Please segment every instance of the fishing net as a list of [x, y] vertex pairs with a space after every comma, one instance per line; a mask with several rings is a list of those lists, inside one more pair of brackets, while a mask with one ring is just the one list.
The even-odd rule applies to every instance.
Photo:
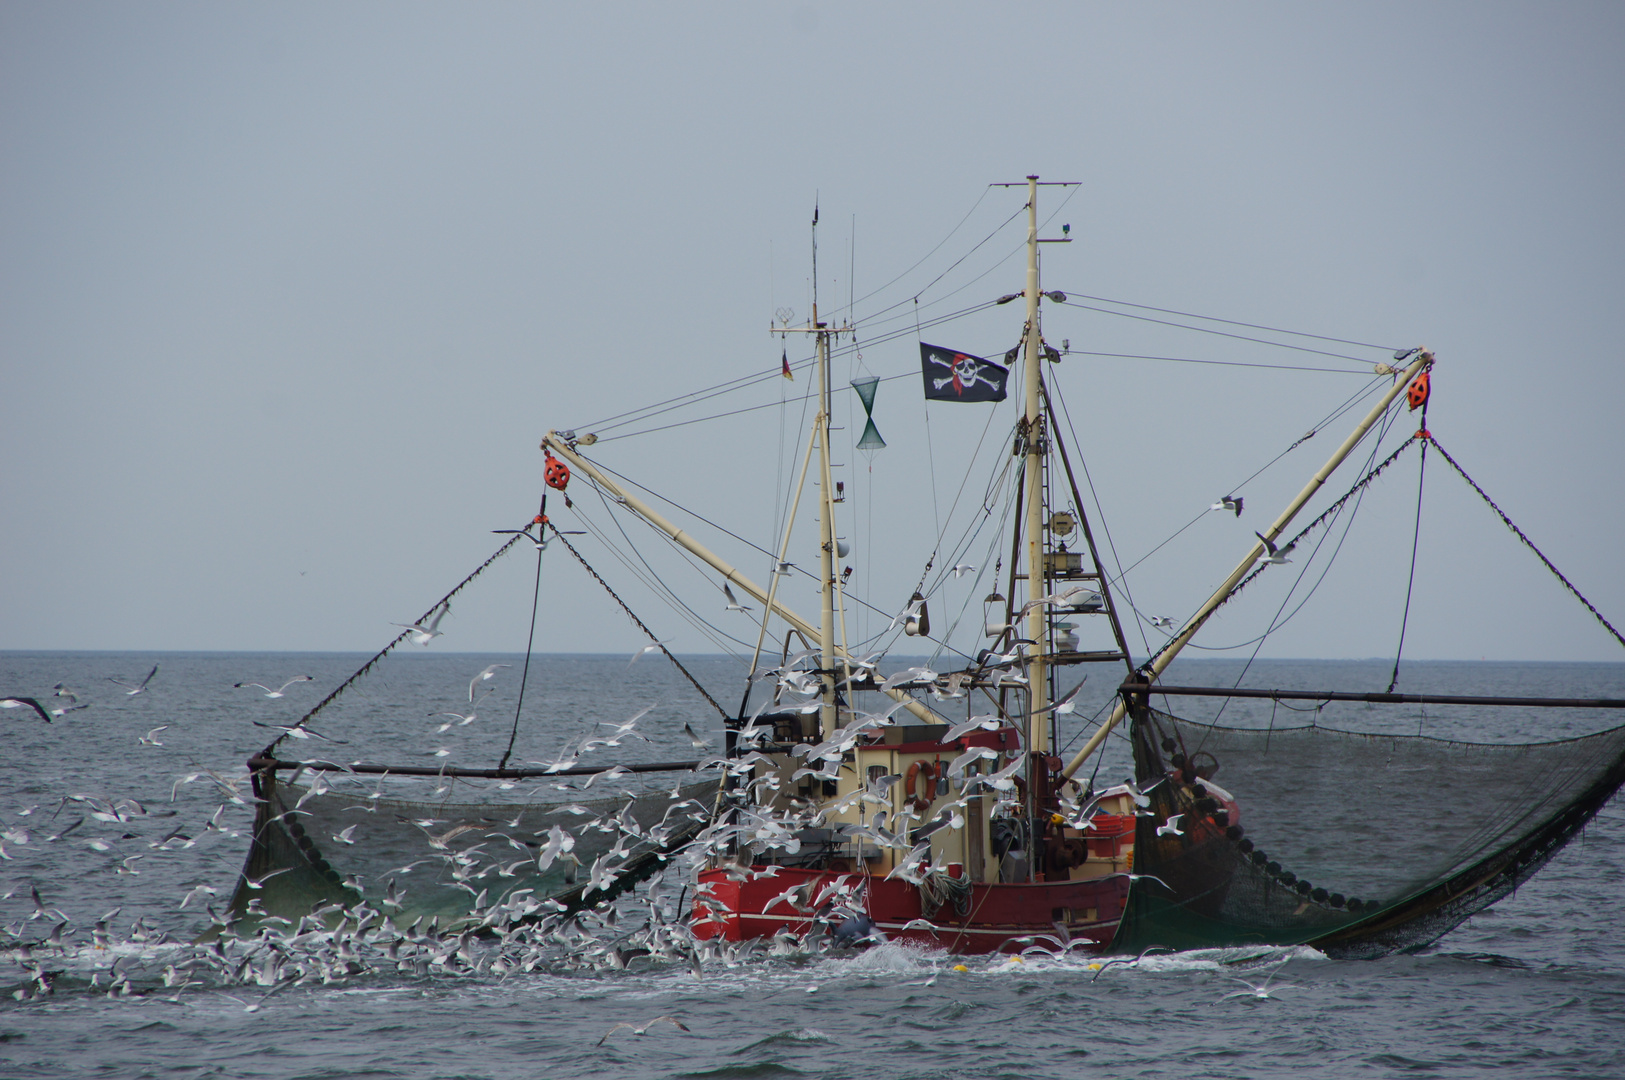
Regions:
[[1312, 726], [1259, 730], [1199, 724], [1151, 709], [1138, 716], [1132, 734], [1138, 784], [1150, 798], [1136, 829], [1134, 872], [1151, 876], [1137, 881], [1114, 949], [1131, 953], [1155, 945], [1178, 948], [1255, 944], [1310, 944], [1341, 956], [1370, 956], [1422, 947], [1525, 881], [1583, 827], [1625, 780], [1625, 726], [1558, 742], [1492, 745], [1407, 735], [1363, 734]]
[[[656, 869], [664, 855], [682, 845], [708, 821], [718, 782], [707, 780], [639, 793], [620, 793], [566, 803], [454, 802], [431, 798], [384, 797], [341, 781], [307, 786], [279, 783], [270, 772], [261, 775], [253, 841], [230, 909], [250, 929], [267, 915], [295, 921], [330, 903], [350, 908], [362, 901], [402, 926], [434, 918], [442, 930], [476, 924], [494, 916], [515, 923], [538, 913], [534, 905], [545, 900], [597, 903]], [[572, 835], [574, 846], [541, 870], [538, 860], [555, 825]], [[609, 888], [592, 889], [594, 864]]]

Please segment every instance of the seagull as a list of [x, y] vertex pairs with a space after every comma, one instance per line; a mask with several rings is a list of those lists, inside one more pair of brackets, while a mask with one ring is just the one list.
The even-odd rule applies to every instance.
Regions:
[[951, 568], [956, 579], [977, 568], [971, 564], [958, 564]]
[[280, 698], [284, 696], [287, 687], [299, 682], [313, 681], [310, 675], [302, 675], [289, 680], [274, 690], [262, 684], [246, 682], [241, 682], [234, 684], [234, 688], [241, 688], [247, 686], [256, 687], [264, 690], [266, 698]]
[[31, 697], [9, 697], [0, 700], [0, 708], [8, 709], [22, 707], [29, 707], [35, 710], [47, 723], [51, 722], [51, 714], [35, 699]]
[[919, 611], [926, 601], [923, 597], [911, 600], [907, 607], [893, 619], [888, 627], [888, 631], [901, 623], [905, 623], [911, 619], [917, 619]]
[[695, 750], [699, 750], [708, 748], [712, 745], [711, 741], [703, 738], [697, 735], [689, 724], [685, 722], [683, 725], [683, 731], [685, 735], [690, 741]]
[[449, 600], [438, 605], [431, 612], [426, 626], [422, 622], [411, 624], [390, 624], [402, 627], [412, 632], [414, 643], [421, 645], [427, 645], [433, 638], [443, 634], [437, 628], [441, 620], [449, 611]]
[[[455, 718], [458, 726], [466, 726], [477, 719], [477, 712], [473, 711], [467, 714], [461, 714], [454, 712], [442, 712], [430, 715], [434, 716], [447, 716]], [[438, 728], [436, 733], [443, 733], [454, 725], [449, 720]], [[483, 703], [484, 697], [480, 699]]]
[[142, 693], [158, 670], [158, 666], [156, 663], [147, 676], [141, 681], [139, 685], [125, 682], [121, 680], [109, 677], [108, 681], [112, 681], [121, 686], [125, 687], [127, 695], [131, 696]]
[[1240, 496], [1227, 495], [1218, 502], [1211, 505], [1209, 509], [1213, 511], [1232, 511], [1238, 518], [1242, 512], [1244, 499]]
[[[1278, 968], [1270, 971], [1262, 984], [1253, 984], [1246, 980], [1235, 977], [1229, 977], [1234, 981], [1239, 982], [1249, 989], [1234, 992], [1224, 995], [1218, 1000], [1220, 1002], [1238, 997], [1250, 997], [1258, 999], [1272, 999], [1270, 982]], [[1303, 988], [1295, 984], [1279, 984], [1272, 989], [1277, 990]]]
[[469, 685], [468, 696], [469, 703], [473, 703], [475, 686], [482, 681], [489, 680], [494, 677], [495, 672], [500, 669], [511, 667], [511, 664], [493, 664], [486, 667], [472, 679]]
[[164, 745], [157, 737], [158, 733], [167, 729], [168, 725], [162, 725], [151, 730], [137, 740], [140, 745], [162, 746]]
[[503, 534], [519, 534], [530, 540], [538, 551], [545, 550], [547, 540], [544, 528], [543, 535], [539, 538], [530, 534], [528, 526], [523, 529], [504, 529], [490, 530], [494, 533]]
[[1289, 543], [1283, 547], [1278, 548], [1274, 542], [1262, 534], [1255, 531], [1255, 535], [1260, 539], [1267, 549], [1267, 556], [1264, 560], [1271, 564], [1283, 564], [1292, 561], [1287, 556], [1295, 549], [1295, 542]]
[[646, 1034], [651, 1027], [658, 1023], [669, 1022], [684, 1032], [690, 1032], [690, 1028], [676, 1018], [668, 1015], [655, 1018], [640, 1026], [625, 1022], [614, 1025], [599, 1041], [596, 1045], [602, 1045], [607, 1039], [618, 1031], [624, 1029], [630, 1029], [635, 1035], [642, 1036]]
[[999, 717], [990, 715], [979, 715], [951, 728], [938, 742], [944, 745], [954, 742], [968, 734], [978, 730], [996, 730], [1003, 726], [1003, 722]]
[[1166, 616], [1152, 616], [1150, 619], [1151, 626], [1155, 629], [1172, 629], [1174, 624], [1173, 618]]
[[303, 726], [288, 726], [265, 723], [256, 720], [251, 722], [257, 726], [279, 730], [298, 739], [307, 739], [313, 737], [319, 738], [325, 741], [344, 742], [340, 740], [334, 740], [313, 730]]
[[1170, 835], [1177, 836], [1184, 836], [1184, 832], [1179, 826], [1179, 822], [1185, 814], [1181, 813], [1168, 817], [1163, 825], [1159, 826], [1156, 831], [1158, 836]]
[[724, 611], [738, 611], [743, 612], [753, 610], [753, 608], [740, 604], [731, 590], [728, 584], [724, 582], [723, 587], [727, 603]]
[[1075, 697], [1087, 680], [1086, 676], [1059, 701], [1054, 704], [1033, 711], [1035, 715], [1045, 712], [1052, 711], [1058, 715], [1071, 714], [1075, 709]]
[[66, 697], [76, 704], [78, 699], [77, 694], [66, 686], [66, 684], [59, 682], [53, 688], [53, 696], [58, 697]]
[[646, 654], [664, 649], [665, 642], [657, 641], [635, 652], [629, 661], [628, 667], [629, 669], [637, 659]]

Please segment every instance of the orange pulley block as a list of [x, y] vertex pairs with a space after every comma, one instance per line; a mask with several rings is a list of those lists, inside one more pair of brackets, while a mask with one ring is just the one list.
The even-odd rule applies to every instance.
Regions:
[[1423, 371], [1407, 388], [1407, 400], [1412, 411], [1425, 406], [1429, 400], [1430, 390], [1430, 372]]
[[544, 478], [547, 486], [563, 491], [566, 487], [570, 478], [570, 471], [566, 465], [548, 453], [544, 470]]

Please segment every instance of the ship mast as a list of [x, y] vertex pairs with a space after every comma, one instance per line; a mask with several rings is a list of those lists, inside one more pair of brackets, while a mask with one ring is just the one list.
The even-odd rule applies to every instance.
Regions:
[[1038, 176], [1028, 175], [1028, 257], [1025, 284], [1026, 319], [1024, 341], [1024, 415], [1020, 426], [1025, 442], [1026, 559], [1028, 587], [1027, 637], [1031, 642], [1027, 672], [1029, 693], [1028, 752], [1039, 755], [1049, 748], [1046, 674], [1048, 612], [1040, 600], [1046, 595], [1047, 577], [1044, 571], [1043, 545], [1044, 513], [1044, 455], [1047, 448], [1043, 430], [1041, 387], [1041, 342], [1039, 322], [1039, 277], [1036, 203]]
[[829, 330], [819, 319], [817, 296], [816, 245], [817, 209], [816, 204], [812, 225], [812, 329], [815, 335], [818, 412], [815, 422], [819, 455], [819, 472], [820, 612], [818, 642], [820, 657], [820, 728], [823, 738], [828, 739], [839, 726], [837, 716], [834, 629], [835, 607], [835, 530], [830, 458]]

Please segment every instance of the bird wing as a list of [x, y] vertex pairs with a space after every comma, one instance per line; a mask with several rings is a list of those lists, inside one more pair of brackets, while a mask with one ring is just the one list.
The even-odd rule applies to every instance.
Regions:
[[26, 706], [34, 709], [47, 723], [51, 722], [51, 716], [35, 698], [29, 697], [8, 697], [3, 700], [3, 707], [9, 708]]

